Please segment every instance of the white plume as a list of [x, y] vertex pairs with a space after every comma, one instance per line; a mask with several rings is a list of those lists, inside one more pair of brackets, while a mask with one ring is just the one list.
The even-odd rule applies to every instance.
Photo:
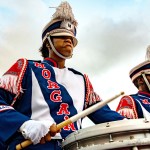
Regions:
[[150, 60], [150, 45], [147, 47], [145, 59], [148, 60]]
[[78, 23], [77, 22], [74, 17], [74, 15], [72, 11], [72, 9], [68, 2], [66, 1], [62, 2], [61, 3], [56, 9], [56, 11], [53, 15], [52, 20], [59, 19], [68, 20], [76, 26], [77, 26]]

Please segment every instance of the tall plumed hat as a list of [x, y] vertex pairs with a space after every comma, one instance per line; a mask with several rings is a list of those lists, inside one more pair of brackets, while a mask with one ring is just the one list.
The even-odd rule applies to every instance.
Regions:
[[143, 62], [134, 67], [134, 68], [130, 70], [129, 75], [132, 81], [134, 82], [134, 80], [143, 74], [150, 74], [150, 45], [149, 45], [146, 52], [146, 60]]
[[73, 45], [76, 46], [78, 41], [77, 42], [76, 36], [76, 32], [77, 24], [78, 24], [74, 17], [74, 15], [72, 11], [72, 9], [68, 2], [65, 1], [63, 2], [56, 8], [56, 12], [53, 14], [52, 18], [49, 23], [45, 26], [42, 32], [42, 41], [44, 42], [46, 40], [47, 36], [69, 36], [73, 37]]

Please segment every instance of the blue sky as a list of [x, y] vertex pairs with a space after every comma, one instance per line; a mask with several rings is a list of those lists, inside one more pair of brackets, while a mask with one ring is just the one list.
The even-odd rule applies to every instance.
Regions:
[[[133, 85], [129, 78], [128, 73], [134, 66], [145, 60], [146, 47], [150, 44], [150, 8], [149, 10], [150, 0], [68, 0], [73, 10], [75, 17], [78, 21], [77, 36], [79, 42], [78, 46], [74, 50], [74, 54], [72, 59], [67, 61], [67, 66], [72, 67], [84, 73], [87, 73], [92, 82], [96, 92], [104, 99], [106, 99], [123, 90], [126, 94], [136, 93], [137, 89]], [[56, 7], [60, 4], [61, 0], [0, 0], [0, 49], [1, 53], [0, 58], [0, 76], [18, 59], [24, 57], [28, 59], [42, 59], [38, 50], [42, 43], [41, 36], [42, 30], [51, 18], [51, 16], [56, 10], [48, 7], [52, 6]], [[115, 110], [119, 99], [110, 103], [111, 108]]]

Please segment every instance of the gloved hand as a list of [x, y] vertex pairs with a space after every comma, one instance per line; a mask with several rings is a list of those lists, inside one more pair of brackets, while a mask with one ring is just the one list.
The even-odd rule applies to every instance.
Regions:
[[[32, 144], [36, 144], [40, 142], [43, 143], [45, 143], [45, 141], [49, 141], [51, 140], [51, 136], [49, 132], [49, 129], [50, 125], [46, 122], [48, 121], [41, 121], [29, 120], [25, 122], [24, 122], [20, 128], [20, 130], [25, 139], [29, 139], [34, 143]], [[44, 138], [45, 137], [47, 138]]]

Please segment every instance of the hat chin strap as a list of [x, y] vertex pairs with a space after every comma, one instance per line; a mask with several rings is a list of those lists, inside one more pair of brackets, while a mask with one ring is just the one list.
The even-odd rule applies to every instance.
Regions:
[[51, 40], [50, 36], [47, 36], [47, 38], [54, 53], [61, 58], [66, 59], [68, 59], [72, 57], [72, 55], [68, 57], [66, 57], [59, 53], [55, 48]]
[[145, 73], [142, 73], [142, 77], [143, 77], [146, 84], [150, 92], [150, 84], [145, 75]]

